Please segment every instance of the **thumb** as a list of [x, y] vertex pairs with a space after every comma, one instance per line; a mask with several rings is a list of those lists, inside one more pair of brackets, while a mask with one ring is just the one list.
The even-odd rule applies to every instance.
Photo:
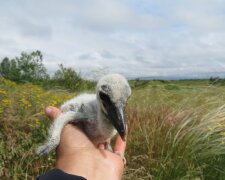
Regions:
[[51, 120], [53, 120], [57, 118], [61, 113], [61, 110], [57, 108], [52, 106], [49, 106], [45, 109], [45, 113], [47, 117]]
[[[124, 155], [126, 148], [126, 141], [123, 141], [119, 135], [118, 135], [115, 142], [114, 149], [114, 153], [118, 153], [123, 156], [124, 156]], [[126, 133], [127, 135], [128, 133], [128, 128], [127, 126]]]

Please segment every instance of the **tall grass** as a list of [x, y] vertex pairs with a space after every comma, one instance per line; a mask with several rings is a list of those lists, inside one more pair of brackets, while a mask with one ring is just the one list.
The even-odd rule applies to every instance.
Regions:
[[[225, 88], [221, 87], [208, 86], [204, 81], [197, 84], [194, 82], [171, 82], [169, 83], [152, 81], [154, 82], [145, 82], [143, 87], [134, 88], [132, 97], [129, 101], [126, 111], [129, 130], [128, 142], [126, 156], [128, 162], [124, 176], [124, 180], [143, 179], [165, 180], [184, 179], [214, 179], [225, 179], [225, 106]], [[54, 153], [47, 157], [38, 157], [35, 153], [35, 148], [46, 138], [49, 122], [42, 112], [47, 105], [59, 106], [64, 101], [76, 95], [66, 91], [54, 90], [46, 91], [39, 87], [30, 84], [20, 85], [0, 79], [0, 179], [33, 179], [42, 173], [54, 167], [55, 155]]]
[[[139, 102], [136, 106], [130, 105], [127, 110], [130, 134], [129, 132], [129, 137], [127, 158], [129, 163], [123, 179], [157, 179], [161, 180], [188, 179], [225, 179], [225, 118], [224, 93], [218, 89], [216, 94], [214, 87], [207, 87], [207, 89], [204, 88], [200, 93], [189, 92], [191, 95], [191, 99], [185, 91], [178, 93], [177, 88], [173, 92], [160, 89], [158, 90], [165, 92], [160, 96], [153, 94], [151, 89], [147, 94], [142, 92], [137, 98]], [[155, 96], [158, 96], [158, 100], [165, 103], [158, 104], [154, 102], [151, 105], [143, 107], [145, 103], [146, 99], [154, 101]], [[173, 100], [167, 97], [175, 97]], [[179, 94], [184, 97], [179, 97]]]

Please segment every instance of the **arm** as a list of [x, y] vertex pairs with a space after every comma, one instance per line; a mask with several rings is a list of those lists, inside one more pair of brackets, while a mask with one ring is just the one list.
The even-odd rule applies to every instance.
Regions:
[[[84, 133], [75, 126], [68, 123], [62, 131], [61, 138], [59, 145], [56, 152], [56, 168], [61, 170], [68, 174], [81, 176], [89, 180], [101, 180], [105, 179], [110, 180], [117, 180], [121, 179], [124, 168], [123, 156], [125, 151], [126, 143], [122, 141], [122, 139], [118, 136], [115, 144], [114, 149], [113, 147], [114, 152], [109, 152], [103, 144], [100, 144], [97, 149], [93, 144], [87, 137]], [[46, 109], [46, 114], [50, 119], [54, 119], [59, 116], [61, 112], [56, 108], [50, 107]]]

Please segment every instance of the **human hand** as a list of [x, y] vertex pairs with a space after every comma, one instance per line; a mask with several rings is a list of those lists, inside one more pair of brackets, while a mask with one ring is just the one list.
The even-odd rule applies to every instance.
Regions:
[[[74, 125], [68, 123], [63, 130], [61, 136], [60, 143], [56, 151], [56, 168], [60, 169], [69, 174], [81, 176], [87, 179], [98, 180], [117, 180], [121, 179], [124, 168], [124, 164], [123, 159], [126, 146], [126, 142], [124, 142], [119, 135], [116, 139], [115, 145], [112, 152], [105, 149], [105, 145], [101, 144], [96, 147], [80, 129]], [[46, 114], [51, 121], [57, 118], [61, 112], [60, 110], [54, 107], [50, 106], [46, 108]]]

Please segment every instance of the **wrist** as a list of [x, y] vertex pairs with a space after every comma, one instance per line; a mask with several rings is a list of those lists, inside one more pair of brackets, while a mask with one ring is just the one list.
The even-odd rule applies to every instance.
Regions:
[[114, 157], [119, 159], [115, 160], [120, 163], [122, 164], [120, 165], [119, 165], [111, 159], [113, 154], [112, 153], [105, 150], [101, 150], [89, 148], [90, 149], [81, 149], [77, 150], [77, 149], [70, 153], [70, 152], [62, 154], [58, 153], [58, 149], [57, 152], [56, 168], [60, 169], [69, 174], [81, 176], [89, 180], [89, 179], [94, 180], [101, 180], [105, 179], [112, 180], [117, 180], [121, 179], [123, 167], [122, 162], [117, 155]]
[[93, 153], [89, 152], [93, 150], [88, 150], [80, 149], [78, 150], [74, 150], [73, 152], [69, 152], [62, 154], [57, 153], [56, 166], [56, 168], [60, 169], [69, 174], [81, 176], [87, 179], [93, 179], [94, 175], [95, 167], [95, 160], [93, 160]]

